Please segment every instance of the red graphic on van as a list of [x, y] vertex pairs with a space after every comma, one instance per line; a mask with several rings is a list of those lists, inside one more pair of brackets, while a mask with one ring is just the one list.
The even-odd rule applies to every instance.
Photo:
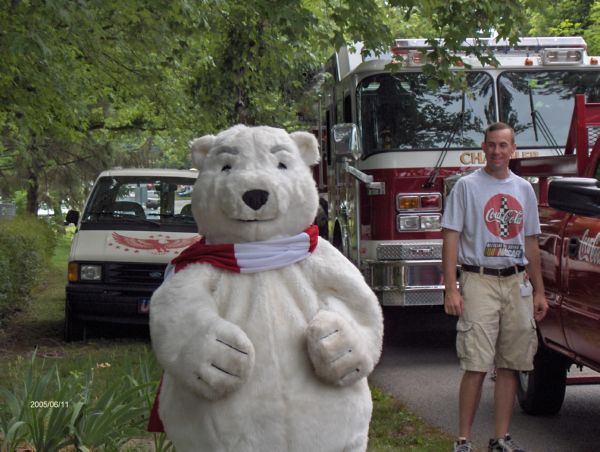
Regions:
[[169, 252], [179, 253], [179, 251], [202, 239], [200, 235], [186, 238], [171, 239], [168, 235], [158, 234], [149, 236], [147, 239], [126, 236], [113, 231], [112, 236], [115, 242], [114, 244], [109, 242], [108, 245], [123, 249], [123, 251], [132, 251], [136, 253], [142, 250], [160, 254], [165, 254]]

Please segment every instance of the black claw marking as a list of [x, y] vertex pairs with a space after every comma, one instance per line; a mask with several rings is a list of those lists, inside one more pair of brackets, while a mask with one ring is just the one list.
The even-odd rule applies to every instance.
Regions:
[[211, 364], [212, 367], [226, 374], [236, 378], [240, 378], [240, 376], [227, 371], [219, 367], [214, 364]]
[[247, 355], [248, 355], [248, 352], [246, 352], [235, 347], [217, 338], [216, 341], [242, 354]]
[[334, 363], [340, 359], [347, 355], [347, 354], [352, 352], [352, 349], [348, 349], [348, 350], [337, 357], [330, 362], [333, 363]]
[[320, 340], [322, 340], [327, 338], [335, 334], [339, 333], [339, 329], [337, 329], [332, 332], [324, 336], [320, 337], [319, 341]]
[[197, 381], [198, 380], [199, 380], [205, 383], [207, 382], [198, 374], [196, 374]]

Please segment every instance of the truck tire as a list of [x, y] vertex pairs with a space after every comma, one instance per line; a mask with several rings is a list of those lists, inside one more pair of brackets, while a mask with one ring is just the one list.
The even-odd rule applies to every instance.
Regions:
[[85, 336], [85, 327], [84, 323], [74, 318], [67, 307], [65, 309], [65, 317], [63, 330], [64, 338], [66, 342], [80, 341], [84, 340]]
[[344, 250], [342, 233], [340, 225], [336, 222], [335, 224], [332, 242], [333, 246], [344, 255]]
[[319, 236], [323, 237], [324, 239], [328, 240], [329, 233], [328, 228], [329, 228], [328, 219], [328, 206], [326, 201], [320, 198], [319, 202], [319, 206], [316, 214], [314, 223], [318, 226], [319, 230]]
[[559, 412], [564, 400], [566, 386], [567, 370], [570, 363], [566, 358], [544, 346], [541, 341], [534, 359], [534, 370], [527, 372], [519, 372], [517, 395], [519, 403], [524, 412], [531, 415], [553, 415]]

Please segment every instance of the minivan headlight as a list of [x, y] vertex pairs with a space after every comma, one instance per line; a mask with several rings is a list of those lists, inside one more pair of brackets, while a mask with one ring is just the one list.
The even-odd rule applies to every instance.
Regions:
[[93, 264], [81, 264], [79, 273], [81, 281], [102, 281], [102, 266]]

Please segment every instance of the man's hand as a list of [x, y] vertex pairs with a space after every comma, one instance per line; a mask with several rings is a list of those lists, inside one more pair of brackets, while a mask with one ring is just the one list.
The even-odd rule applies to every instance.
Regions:
[[538, 321], [542, 320], [545, 316], [548, 309], [548, 304], [544, 292], [544, 287], [541, 269], [541, 263], [537, 236], [525, 236], [525, 253], [529, 262], [527, 266], [527, 272], [534, 289], [533, 301], [534, 319]]
[[541, 293], [536, 292], [533, 297], [534, 317], [535, 321], [541, 321], [545, 316], [547, 312], [549, 307], [547, 301], [543, 292]]
[[458, 289], [450, 289], [446, 288], [444, 303], [444, 309], [446, 314], [451, 315], [458, 316], [462, 315], [464, 307], [464, 301], [462, 296]]
[[449, 229], [443, 229], [442, 263], [445, 291], [444, 307], [446, 314], [451, 315], [458, 316], [462, 315], [464, 304], [463, 298], [457, 287], [456, 279], [457, 273], [457, 267], [458, 245], [460, 237], [460, 232]]

